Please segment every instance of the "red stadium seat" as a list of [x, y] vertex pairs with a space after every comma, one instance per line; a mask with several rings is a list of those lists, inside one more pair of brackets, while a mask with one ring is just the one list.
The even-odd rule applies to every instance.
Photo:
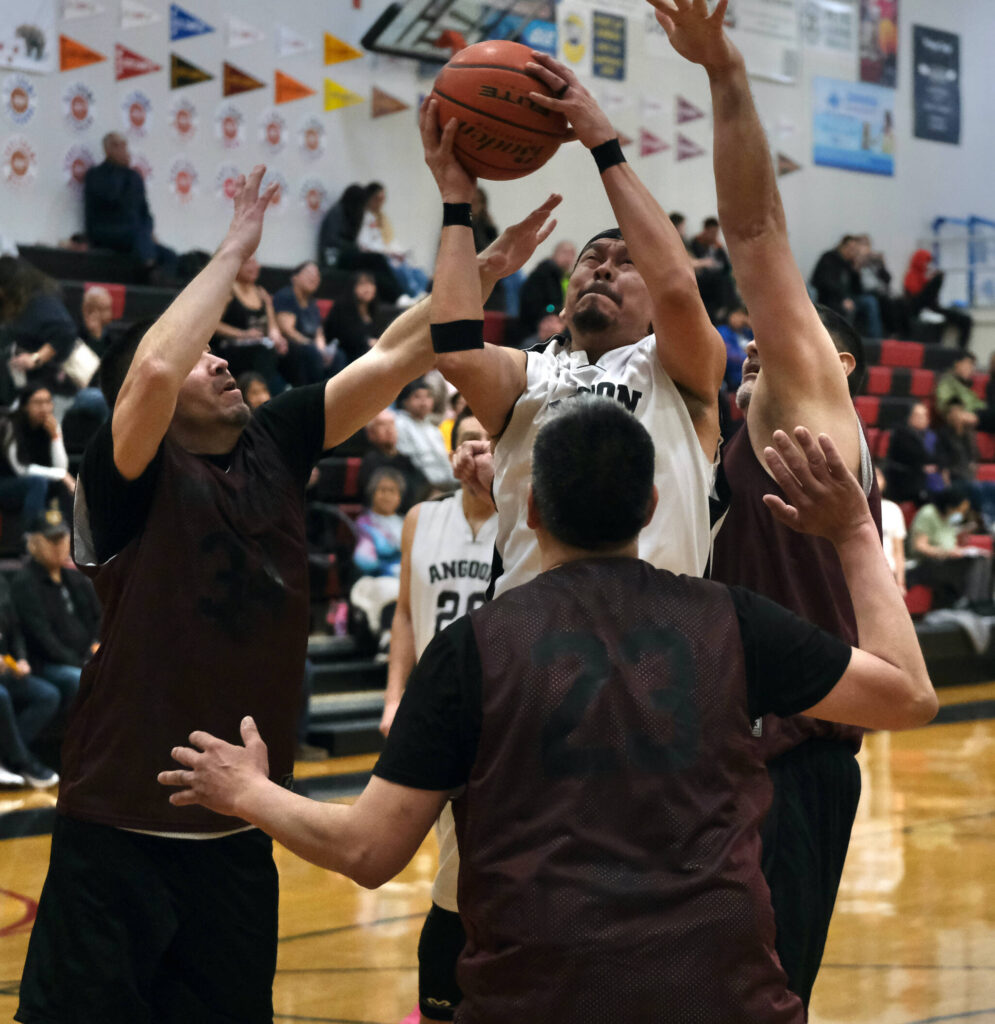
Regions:
[[933, 393], [935, 386], [935, 374], [933, 370], [919, 369], [912, 369], [911, 380], [909, 394], [914, 397], [929, 398]]
[[889, 450], [892, 433], [890, 430], [881, 430], [877, 445], [872, 451], [875, 458], [880, 459], [886, 458]]
[[916, 502], [911, 501], [901, 502], [899, 506], [902, 512], [907, 528], [911, 525], [917, 510]]
[[880, 438], [881, 432], [879, 428], [872, 427], [864, 429], [869, 450], [873, 458], [877, 456], [877, 447], [880, 442]]
[[980, 482], [995, 482], [995, 463], [985, 462], [978, 465], [976, 473], [976, 480]]
[[965, 534], [958, 537], [958, 546], [963, 547], [972, 547], [992, 552], [993, 548], [993, 539], [991, 535], [985, 533], [981, 534]]
[[986, 400], [986, 391], [989, 381], [990, 375], [986, 373], [975, 373], [972, 378], [972, 389], [977, 396], [983, 400]]
[[854, 402], [858, 413], [865, 426], [869, 427], [877, 424], [880, 405], [880, 399], [875, 396], [862, 395], [855, 398]]
[[332, 299], [316, 299], [315, 301], [321, 315], [323, 321], [328, 315], [334, 303]]
[[84, 282], [84, 295], [87, 289], [94, 287], [100, 287], [106, 289], [110, 294], [112, 302], [112, 315], [114, 320], [118, 320], [122, 318], [124, 313], [126, 293], [126, 285], [117, 283], [89, 282]]
[[484, 325], [483, 329], [485, 342], [496, 345], [504, 345], [505, 329], [507, 317], [505, 313], [498, 311], [484, 310]]
[[881, 365], [895, 367], [905, 367], [913, 369], [922, 367], [924, 355], [924, 347], [921, 343], [890, 340], [883, 340], [881, 344]]
[[885, 366], [871, 366], [868, 370], [867, 384], [866, 389], [867, 393], [871, 395], [886, 395], [890, 393], [892, 381], [892, 368]]
[[914, 585], [905, 593], [905, 602], [908, 610], [911, 615], [919, 615], [928, 612], [932, 607], [933, 594], [930, 588], [923, 585]]
[[984, 462], [995, 462], [995, 434], [978, 431], [976, 435], [976, 438], [980, 460]]

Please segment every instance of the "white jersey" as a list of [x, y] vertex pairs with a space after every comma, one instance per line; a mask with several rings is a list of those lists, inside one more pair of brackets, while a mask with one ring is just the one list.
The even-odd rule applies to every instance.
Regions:
[[[497, 516], [493, 515], [481, 526], [476, 538], [464, 514], [462, 495], [458, 492], [445, 499], [421, 503], [410, 555], [410, 605], [416, 657], [420, 656], [432, 638], [454, 620], [484, 604], [490, 577], [493, 552], [497, 531]], [[432, 889], [432, 902], [448, 911], [457, 912], [458, 850], [451, 804], [447, 802], [435, 827], [439, 848], [439, 865]]]
[[592, 392], [613, 398], [629, 409], [648, 431], [655, 444], [655, 481], [660, 497], [653, 519], [640, 533], [639, 556], [657, 567], [698, 577], [705, 572], [710, 548], [709, 498], [716, 465], [704, 454], [683, 398], [658, 361], [655, 335], [648, 336], [637, 343], [608, 351], [592, 366], [583, 351], [570, 351], [563, 342], [554, 339], [544, 351], [528, 351], [526, 385], [513, 410], [509, 424], [496, 445], [494, 457], [494, 492], [498, 513], [497, 548], [503, 563], [503, 574], [496, 580], [496, 595], [530, 580], [540, 573], [540, 559], [534, 532], [526, 525], [526, 501], [531, 472], [531, 450], [536, 434], [557, 404], [582, 392]]

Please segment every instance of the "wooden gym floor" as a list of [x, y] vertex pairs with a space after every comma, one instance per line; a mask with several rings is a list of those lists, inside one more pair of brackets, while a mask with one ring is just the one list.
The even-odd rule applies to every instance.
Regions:
[[[911, 733], [870, 735], [862, 752], [863, 796], [810, 1019], [815, 1024], [929, 1024], [958, 1021], [995, 1022], [995, 683], [942, 690], [940, 723]], [[282, 888], [279, 961], [275, 987], [276, 1021], [323, 1022], [327, 1024], [395, 1024], [414, 1007], [417, 987], [416, 948], [423, 915], [428, 906], [436, 853], [431, 835], [402, 876], [373, 893], [277, 850]], [[12, 1020], [33, 910], [46, 870], [49, 841], [46, 834], [0, 840], [0, 1021]], [[31, 809], [52, 806], [51, 794], [0, 793], [0, 825], [29, 817]], [[313, 784], [331, 776], [347, 777], [369, 770], [374, 758], [351, 758], [300, 767]]]

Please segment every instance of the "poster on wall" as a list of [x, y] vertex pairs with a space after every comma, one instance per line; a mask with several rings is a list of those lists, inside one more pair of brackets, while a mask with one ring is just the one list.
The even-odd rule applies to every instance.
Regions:
[[959, 145], [961, 130], [960, 57], [960, 40], [959, 35], [915, 24], [913, 28], [914, 58], [914, 135], [918, 138]]
[[288, 130], [287, 122], [281, 114], [275, 110], [267, 110], [260, 116], [258, 137], [261, 144], [268, 154], [275, 155], [283, 150], [287, 142]]
[[68, 149], [63, 159], [63, 170], [65, 184], [75, 193], [82, 194], [85, 174], [88, 169], [97, 162], [93, 152], [87, 145], [75, 144]]
[[29, 140], [24, 135], [16, 135], [9, 138], [3, 148], [0, 162], [4, 179], [9, 185], [20, 186], [31, 183], [35, 178], [37, 171], [37, 155]]
[[59, 37], [56, 30], [56, 0], [21, 0], [15, 3], [7, 1], [0, 4], [0, 67], [36, 73], [46, 73], [56, 70], [59, 50]]
[[307, 178], [301, 184], [299, 191], [299, 199], [309, 218], [316, 221], [321, 218], [330, 205], [331, 201], [326, 187], [320, 179], [314, 178]]
[[242, 111], [234, 104], [230, 102], [223, 102], [217, 109], [214, 119], [215, 135], [225, 149], [237, 149], [243, 144], [245, 137], [245, 120]]
[[326, 132], [323, 122], [315, 117], [308, 117], [300, 127], [297, 134], [299, 151], [306, 160], [315, 160], [324, 155], [326, 147]]
[[592, 72], [595, 77], [623, 82], [626, 77], [626, 29], [627, 21], [625, 17], [594, 10], [592, 18]]
[[812, 84], [813, 126], [813, 162], [817, 165], [883, 175], [894, 175], [894, 90], [872, 84], [848, 82], [825, 78], [814, 78]]
[[857, 36], [857, 17], [856, 0], [804, 0], [801, 10], [801, 29], [804, 42], [810, 48], [849, 54], [855, 53]]
[[196, 169], [192, 163], [183, 156], [173, 161], [168, 171], [169, 190], [177, 201], [184, 204], [192, 200], [197, 191], [199, 175]]
[[127, 135], [133, 139], [138, 138], [143, 138], [148, 134], [152, 121], [152, 102], [147, 94], [139, 90], [134, 90], [126, 95], [122, 100], [120, 106], [124, 128]]
[[860, 0], [860, 81], [895, 88], [897, 79], [898, 11], [899, 0]]
[[37, 103], [37, 96], [35, 88], [30, 78], [26, 75], [19, 73], [15, 73], [6, 76], [3, 83], [2, 91], [4, 111], [8, 119], [16, 126], [22, 126], [28, 123], [34, 115]]
[[85, 83], [76, 82], [66, 88], [62, 96], [64, 123], [74, 131], [79, 132], [87, 131], [93, 124], [96, 116], [95, 103], [93, 92]]
[[562, 0], [557, 5], [557, 32], [560, 50], [559, 58], [581, 77], [588, 77], [592, 74], [590, 28], [593, 10], [576, 0]]
[[175, 139], [182, 142], [186, 142], [193, 138], [196, 133], [198, 122], [198, 114], [196, 106], [189, 100], [185, 98], [179, 98], [171, 105], [169, 120], [169, 126]]

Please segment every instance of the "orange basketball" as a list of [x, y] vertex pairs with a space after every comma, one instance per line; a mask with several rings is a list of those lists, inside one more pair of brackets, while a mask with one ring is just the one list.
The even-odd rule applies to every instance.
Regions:
[[443, 127], [454, 116], [459, 122], [454, 146], [457, 158], [471, 174], [488, 180], [509, 180], [525, 176], [540, 167], [552, 157], [569, 130], [564, 115], [543, 109], [528, 96], [533, 91], [551, 94], [547, 86], [524, 68], [532, 60], [530, 48], [519, 43], [497, 40], [476, 43], [460, 51], [448, 62], [436, 78], [432, 95], [438, 102], [439, 126]]

